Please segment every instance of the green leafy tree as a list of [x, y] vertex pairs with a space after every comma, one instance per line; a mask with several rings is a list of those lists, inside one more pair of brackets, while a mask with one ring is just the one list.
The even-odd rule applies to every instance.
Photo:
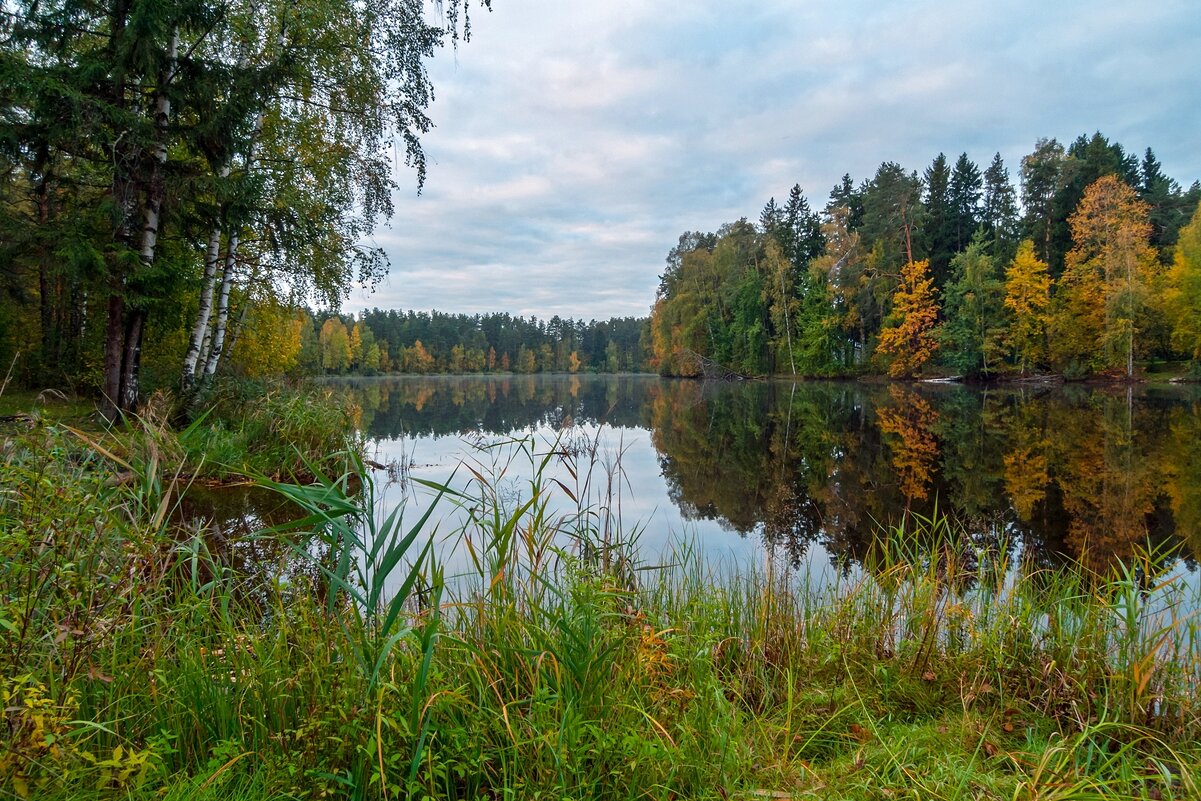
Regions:
[[784, 355], [776, 360], [777, 364], [790, 370], [793, 375], [797, 374], [793, 339], [799, 303], [792, 277], [792, 266], [774, 237], [768, 237], [762, 267], [766, 279], [763, 291], [775, 334], [770, 344], [775, 353]]
[[853, 365], [853, 357], [848, 354], [848, 343], [840, 328], [838, 313], [833, 304], [833, 295], [828, 282], [828, 275], [819, 259], [815, 261], [808, 271], [805, 291], [796, 308], [794, 323], [796, 334], [793, 350], [797, 371], [806, 376], [832, 376]]
[[987, 253], [988, 245], [981, 231], [965, 250], [952, 260], [953, 279], [945, 293], [944, 312], [947, 319], [940, 331], [942, 351], [948, 364], [959, 372], [974, 376], [994, 372], [1003, 356], [1004, 310], [1004, 286], [997, 274], [994, 259]]
[[[4, 129], [3, 157], [31, 178], [24, 193], [34, 214], [0, 212], [0, 234], [34, 219], [39, 236], [16, 240], [7, 256], [36, 273], [44, 355], [66, 354], [89, 344], [64, 333], [86, 318], [99, 336], [100, 392], [110, 419], [137, 407], [144, 339], [196, 301], [199, 310], [183, 355], [183, 384], [212, 375], [237, 338], [237, 323], [251, 318], [237, 303], [267, 297], [263, 284], [338, 300], [356, 277], [368, 283], [385, 272], [382, 252], [361, 245], [375, 220], [390, 214], [393, 166], [382, 154], [397, 136], [421, 182], [425, 164], [418, 137], [431, 126], [424, 112], [433, 96], [424, 65], [437, 45], [467, 34], [467, 0], [449, 0], [442, 25], [429, 24], [422, 0], [174, 2], [127, 0], [103, 5], [83, 0], [15, 1], [4, 7], [0, 78], [0, 116], [17, 124]], [[67, 259], [46, 249], [56, 241]]]

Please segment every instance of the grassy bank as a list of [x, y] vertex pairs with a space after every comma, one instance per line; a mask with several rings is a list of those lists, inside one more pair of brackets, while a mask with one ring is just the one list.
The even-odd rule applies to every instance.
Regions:
[[[176, 514], [182, 487], [147, 427], [115, 465], [107, 451], [65, 430], [46, 426], [5, 438], [0, 456], [0, 743], [0, 796], [48, 798], [912, 798], [1190, 798], [1198, 794], [1201, 650], [1195, 596], [1150, 568], [1151, 558], [1105, 577], [1032, 571], [963, 542], [945, 521], [910, 520], [884, 536], [868, 567], [828, 585], [749, 566], [715, 575], [696, 548], [684, 543], [654, 565], [639, 563], [630, 530], [594, 499], [567, 516], [551, 514], [553, 493], [596, 499], [588, 456], [518, 446], [535, 478], [517, 501], [483, 473], [464, 492], [435, 487], [437, 517], [460, 505], [469, 574], [447, 577], [429, 543], [433, 522], [367, 514], [375, 487], [361, 465], [340, 478], [270, 486], [294, 500], [302, 517], [291, 527], [230, 544]], [[575, 458], [578, 482], [569, 488], [546, 478], [551, 460]]]
[[169, 393], [156, 393], [141, 407], [138, 416], [121, 425], [109, 425], [100, 418], [95, 401], [51, 391], [33, 392], [8, 390], [0, 394], [0, 435], [14, 436], [50, 425], [60, 431], [68, 431], [97, 454], [109, 457], [109, 464], [100, 467], [131, 478], [135, 463], [143, 467], [157, 461], [167, 466], [173, 480], [236, 481], [252, 476], [311, 478], [313, 469], [329, 472], [346, 468], [344, 453], [361, 411], [344, 393], [327, 387], [271, 381], [221, 380], [212, 388], [201, 411], [186, 409]]

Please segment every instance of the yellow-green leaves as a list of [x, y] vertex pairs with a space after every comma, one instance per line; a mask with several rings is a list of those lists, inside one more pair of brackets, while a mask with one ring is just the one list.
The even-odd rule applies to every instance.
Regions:
[[1052, 283], [1046, 263], [1036, 257], [1032, 240], [1025, 240], [1020, 244], [1015, 258], [1006, 271], [1004, 306], [1012, 316], [1006, 337], [1008, 347], [1020, 365], [1023, 374], [1032, 366], [1040, 364], [1046, 357], [1046, 339], [1050, 305]]

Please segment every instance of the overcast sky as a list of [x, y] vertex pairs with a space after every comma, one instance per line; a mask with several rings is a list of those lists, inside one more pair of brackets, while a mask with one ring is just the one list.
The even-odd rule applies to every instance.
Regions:
[[429, 111], [437, 127], [423, 138], [430, 174], [419, 197], [412, 171], [399, 171], [395, 218], [374, 237], [392, 259], [391, 276], [372, 294], [356, 290], [346, 306], [354, 312], [367, 306], [603, 318], [648, 314], [667, 252], [684, 230], [712, 230], [743, 215], [755, 220], [769, 196], [782, 201], [797, 182], [817, 209], [844, 171], [860, 183], [885, 159], [921, 173], [937, 153], [966, 153], [983, 168], [999, 150], [1017, 186], [1019, 162], [1041, 136], [1064, 141], [1098, 130], [1140, 154], [1150, 145], [1170, 175], [1186, 185], [1201, 177], [1201, 8], [1196, 1], [950, 0], [756, 0], [495, 0], [493, 13], [474, 13], [472, 42], [441, 53], [429, 65], [438, 98]]

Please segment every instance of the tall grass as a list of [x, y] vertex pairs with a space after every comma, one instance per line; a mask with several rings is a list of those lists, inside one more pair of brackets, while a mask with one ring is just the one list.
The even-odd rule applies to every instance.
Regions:
[[[881, 534], [861, 566], [824, 583], [768, 565], [717, 570], [696, 542], [684, 540], [649, 563], [638, 553], [637, 528], [620, 519], [621, 469], [596, 440], [520, 441], [488, 452], [462, 469], [468, 481], [426, 486], [439, 500], [405, 525], [400, 510], [373, 514], [374, 479], [350, 451], [351, 470], [337, 477], [308, 462], [311, 483], [263, 482], [297, 506], [295, 523], [258, 536], [275, 556], [251, 570], [233, 568], [200, 530], [179, 528], [169, 512], [184, 488], [151, 440], [122, 454], [50, 426], [4, 442], [0, 472], [0, 655], [4, 692], [0, 739], [0, 796], [310, 798], [1007, 798], [1195, 798], [1201, 729], [1198, 598], [1151, 553], [1107, 576], [1035, 570], [1015, 560], [1013, 547], [981, 551], [945, 519], [910, 517]], [[433, 523], [457, 519], [467, 572], [449, 579], [436, 558]], [[527, 479], [518, 497], [501, 490], [518, 469]], [[133, 473], [137, 480], [111, 482], [114, 470]]]

